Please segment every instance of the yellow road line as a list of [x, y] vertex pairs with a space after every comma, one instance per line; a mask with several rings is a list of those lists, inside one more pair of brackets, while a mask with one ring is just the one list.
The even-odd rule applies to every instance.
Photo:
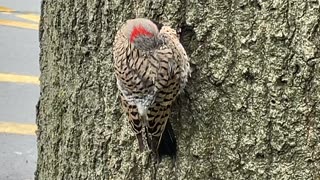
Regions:
[[29, 21], [33, 21], [34, 22], [39, 23], [40, 19], [40, 16], [36, 14], [18, 14], [20, 15], [15, 15], [18, 17], [29, 20]]
[[16, 27], [29, 29], [38, 30], [38, 24], [32, 23], [28, 23], [19, 21], [15, 21], [11, 20], [0, 19], [0, 25], [2, 25]]
[[0, 122], [0, 133], [20, 134], [23, 135], [35, 135], [35, 131], [37, 130], [37, 126], [33, 124], [20, 123], [6, 122]]
[[14, 11], [13, 9], [7, 7], [1, 6], [0, 7], [0, 12], [10, 13]]
[[0, 82], [4, 82], [21, 83], [26, 83], [35, 84], [39, 85], [40, 84], [39, 79], [38, 77], [34, 76], [21, 75], [9, 74], [0, 73]]

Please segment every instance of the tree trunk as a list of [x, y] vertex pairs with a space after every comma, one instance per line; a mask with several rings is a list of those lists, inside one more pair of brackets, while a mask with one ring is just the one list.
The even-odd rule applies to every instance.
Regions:
[[[128, 1], [122, 0], [105, 1], [101, 0], [43, 0], [40, 29], [41, 97], [38, 106], [37, 124], [38, 128], [38, 160], [36, 178], [41, 180], [60, 179], [179, 179], [183, 180], [208, 179], [320, 179], [320, 12], [320, 2], [316, 0], [303, 1], [297, 0], [287, 1], [235, 0], [196, 1], [186, 0], [175, 1], [145, 0]], [[149, 157], [150, 152], [140, 153], [134, 136], [120, 107], [112, 64], [112, 45], [116, 30], [129, 18], [144, 17], [153, 19], [181, 30], [181, 40], [193, 64], [194, 71], [185, 91], [176, 103], [171, 119], [178, 143], [178, 154], [175, 163], [167, 157], [158, 165], [154, 165]]]

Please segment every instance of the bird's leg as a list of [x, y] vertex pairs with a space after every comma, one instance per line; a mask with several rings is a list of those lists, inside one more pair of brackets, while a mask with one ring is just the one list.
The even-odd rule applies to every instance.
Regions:
[[145, 131], [148, 148], [149, 146], [150, 150], [152, 145], [150, 144], [152, 144], [151, 139], [152, 141], [152, 137], [150, 137], [151, 135], [149, 133], [147, 128], [145, 126]]
[[147, 128], [145, 128], [145, 129], [147, 140], [148, 147], [151, 149], [153, 158], [154, 158], [154, 162], [157, 164], [159, 164], [161, 160], [158, 152], [158, 146], [160, 138], [161, 137], [155, 136], [153, 136], [149, 133]]

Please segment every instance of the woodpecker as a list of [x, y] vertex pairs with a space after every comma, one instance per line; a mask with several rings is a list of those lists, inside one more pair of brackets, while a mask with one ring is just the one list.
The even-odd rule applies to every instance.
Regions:
[[145, 140], [149, 147], [154, 154], [157, 161], [164, 155], [168, 155], [174, 158], [176, 157], [176, 141], [174, 133], [170, 123], [168, 120], [171, 112], [171, 107], [178, 94], [183, 90], [190, 75], [190, 70], [189, 59], [183, 47], [180, 43], [176, 31], [168, 26], [158, 26], [150, 20], [141, 18], [127, 20], [117, 32], [113, 45], [113, 53], [115, 74], [117, 81], [117, 86], [120, 92], [122, 108], [127, 115], [129, 123], [137, 138], [140, 151], [144, 151], [145, 147]]

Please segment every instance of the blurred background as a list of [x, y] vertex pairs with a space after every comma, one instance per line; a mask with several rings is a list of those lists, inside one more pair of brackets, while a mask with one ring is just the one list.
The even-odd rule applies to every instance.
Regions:
[[35, 132], [36, 128], [35, 121], [35, 106], [39, 97], [39, 83], [38, 78], [40, 73], [39, 68], [39, 53], [38, 30], [41, 0], [0, 0], [0, 180], [28, 180], [34, 178], [34, 172], [36, 168], [36, 157], [37, 153]]

